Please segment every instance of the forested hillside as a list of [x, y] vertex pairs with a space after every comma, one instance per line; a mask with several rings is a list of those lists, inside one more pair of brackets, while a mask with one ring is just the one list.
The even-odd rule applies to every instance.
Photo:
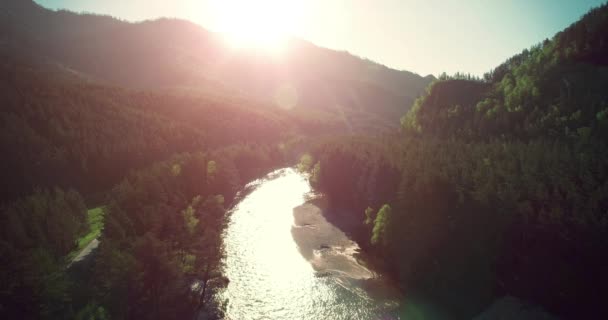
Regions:
[[[242, 140], [257, 141], [272, 141], [282, 129], [275, 119], [260, 115], [257, 121], [255, 112], [250, 112], [248, 120], [232, 117], [231, 121], [220, 122], [218, 107], [198, 103], [199, 122], [192, 113], [187, 123], [176, 111], [173, 116], [170, 109], [197, 103], [165, 95], [138, 93], [115, 88], [84, 84], [61, 83], [57, 79], [21, 69], [2, 81], [2, 136], [3, 142], [0, 146], [7, 157], [3, 163], [3, 199], [9, 199], [37, 186], [67, 185], [77, 187], [84, 191], [97, 191], [110, 186], [132, 169], [169, 156], [174, 153], [201, 149]], [[257, 125], [255, 135], [247, 134], [247, 129]], [[230, 113], [230, 107], [225, 107], [221, 112]], [[218, 134], [218, 130], [226, 130], [224, 134]]]
[[545, 41], [515, 56], [485, 75], [484, 80], [475, 81], [458, 79], [450, 79], [436, 83], [429, 88], [428, 93], [417, 101], [412, 110], [401, 121], [406, 130], [443, 137], [456, 136], [460, 138], [491, 139], [502, 137], [525, 139], [541, 137], [563, 140], [605, 136], [608, 112], [608, 61], [608, 45], [606, 37], [608, 11], [602, 8], [593, 10], [582, 19], [556, 35], [553, 39]]
[[[402, 134], [378, 139], [365, 137], [337, 139], [320, 143], [312, 152], [315, 163], [310, 181], [331, 200], [335, 220], [349, 230], [399, 282], [404, 290], [418, 292], [459, 318], [469, 318], [477, 314], [495, 298], [505, 295], [513, 295], [565, 318], [599, 318], [607, 316], [604, 302], [608, 296], [600, 289], [608, 284], [606, 275], [608, 238], [608, 146], [606, 142], [608, 95], [608, 5], [603, 5], [552, 38], [510, 59], [479, 80], [460, 76], [446, 77], [430, 86], [425, 94], [402, 119]], [[352, 219], [359, 221], [353, 228]]]
[[32, 55], [38, 60], [50, 62], [88, 79], [140, 89], [189, 90], [211, 96], [241, 96], [247, 99], [288, 108], [299, 108], [307, 111], [322, 110], [341, 117], [356, 128], [359, 123], [380, 123], [384, 125], [398, 125], [397, 120], [432, 80], [432, 76], [423, 77], [406, 71], [396, 71], [368, 60], [364, 60], [346, 53], [318, 47], [302, 40], [292, 39], [282, 58], [251, 52], [240, 52], [230, 49], [218, 35], [187, 21], [168, 19], [131, 23], [105, 16], [46, 10], [32, 1], [8, 0], [0, 8], [1, 21], [0, 36], [3, 44], [0, 51], [9, 50], [25, 55]]

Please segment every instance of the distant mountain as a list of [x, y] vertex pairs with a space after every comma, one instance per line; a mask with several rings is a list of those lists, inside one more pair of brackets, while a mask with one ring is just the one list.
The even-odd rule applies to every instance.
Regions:
[[91, 80], [139, 89], [188, 91], [208, 95], [242, 96], [246, 99], [288, 107], [320, 110], [342, 117], [345, 122], [356, 129], [368, 122], [386, 125], [397, 125], [398, 119], [411, 105], [414, 100], [434, 78], [430, 76], [423, 77], [410, 72], [393, 70], [379, 64], [349, 54], [318, 47], [305, 41], [292, 39], [283, 57], [279, 58], [261, 54], [237, 51], [227, 47], [219, 35], [184, 20], [168, 19], [131, 23], [105, 16], [48, 10], [31, 1], [9, 0], [0, 6], [0, 52], [32, 56], [37, 61], [44, 61]]

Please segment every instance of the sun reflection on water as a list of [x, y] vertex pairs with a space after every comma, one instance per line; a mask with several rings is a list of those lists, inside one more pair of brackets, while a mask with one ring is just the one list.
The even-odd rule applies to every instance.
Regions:
[[378, 319], [377, 304], [358, 288], [350, 288], [349, 284], [342, 283], [335, 278], [317, 276], [311, 266], [299, 252], [297, 246], [292, 237], [291, 230], [294, 222], [293, 208], [305, 202], [305, 197], [311, 190], [305, 178], [292, 169], [284, 169], [273, 174], [278, 177], [273, 179], [257, 181], [258, 187], [242, 199], [232, 211], [230, 222], [224, 237], [226, 247], [225, 272], [230, 282], [219, 299], [228, 299], [227, 319]]

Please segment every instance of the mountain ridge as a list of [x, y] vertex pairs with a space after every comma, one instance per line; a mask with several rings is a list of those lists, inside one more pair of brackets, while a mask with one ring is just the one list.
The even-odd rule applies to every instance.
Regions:
[[243, 94], [251, 99], [277, 105], [276, 96], [284, 86], [297, 94], [295, 107], [320, 109], [339, 115], [363, 114], [368, 117], [377, 118], [391, 126], [396, 126], [399, 118], [411, 105], [414, 100], [435, 77], [429, 76], [423, 77], [412, 72], [395, 70], [367, 59], [363, 59], [346, 52], [322, 48], [304, 40], [291, 39], [283, 55], [279, 57], [231, 49], [219, 35], [187, 20], [162, 18], [133, 23], [106, 16], [75, 13], [63, 10], [57, 11], [46, 9], [31, 1], [10, 1], [2, 11], [9, 17], [5, 23], [8, 38], [4, 51], [14, 50], [44, 57], [51, 61], [106, 83], [139, 89], [152, 90], [186, 87], [205, 92], [223, 91], [228, 95]]

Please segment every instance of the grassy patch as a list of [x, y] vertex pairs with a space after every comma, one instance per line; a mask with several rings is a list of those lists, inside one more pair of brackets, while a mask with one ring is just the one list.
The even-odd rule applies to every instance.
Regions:
[[79, 238], [76, 242], [77, 247], [67, 256], [68, 261], [72, 261], [78, 254], [82, 249], [86, 247], [89, 243], [100, 235], [103, 227], [104, 221], [104, 212], [103, 207], [96, 207], [98, 208], [88, 209], [87, 216], [88, 232]]

